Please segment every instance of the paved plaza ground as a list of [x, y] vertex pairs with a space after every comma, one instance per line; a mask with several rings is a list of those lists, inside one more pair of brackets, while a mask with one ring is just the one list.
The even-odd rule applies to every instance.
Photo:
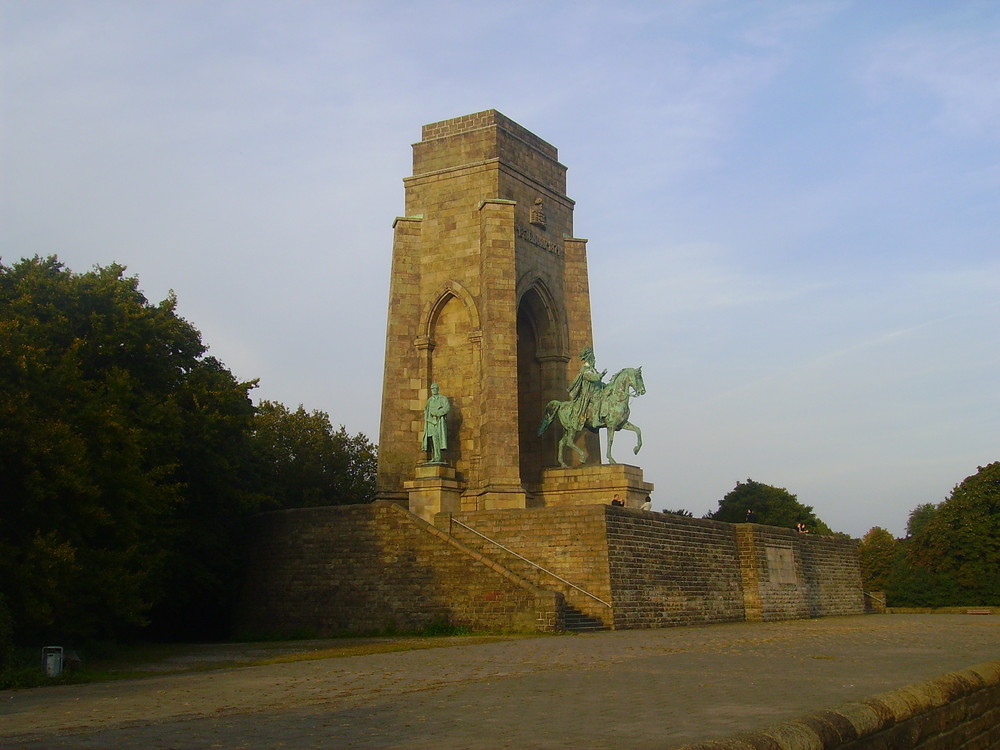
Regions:
[[749, 730], [1000, 658], [1000, 617], [969, 615], [872, 615], [769, 623], [746, 623], [669, 629], [621, 631], [464, 644], [459, 638], [439, 648], [324, 659], [82, 685], [0, 692], [0, 749], [137, 748], [152, 750], [208, 748], [260, 750], [278, 748], [666, 748]]

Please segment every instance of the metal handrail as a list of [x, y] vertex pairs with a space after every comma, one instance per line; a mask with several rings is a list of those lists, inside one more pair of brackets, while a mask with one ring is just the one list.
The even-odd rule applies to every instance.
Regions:
[[881, 599], [868, 591], [867, 591], [862, 588], [862, 592], [864, 595], [869, 597], [880, 603], [884, 606], [886, 605], [886, 599]]
[[449, 522], [457, 524], [499, 547], [510, 554], [531, 565], [545, 573], [555, 578], [561, 582], [577, 590], [613, 610], [612, 605], [578, 586], [564, 579], [558, 575], [546, 569], [516, 552], [506, 547], [495, 540], [490, 538], [473, 528], [449, 516]]

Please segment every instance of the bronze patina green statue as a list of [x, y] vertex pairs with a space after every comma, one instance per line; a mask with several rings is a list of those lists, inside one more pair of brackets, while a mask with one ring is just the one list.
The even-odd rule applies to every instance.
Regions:
[[563, 459], [563, 449], [568, 447], [575, 451], [582, 462], [587, 462], [587, 452], [576, 444], [576, 438], [583, 429], [596, 433], [603, 427], [607, 430], [607, 459], [609, 463], [616, 463], [612, 456], [614, 433], [620, 430], [627, 430], [637, 433], [637, 443], [633, 452], [638, 453], [642, 445], [641, 429], [627, 420], [630, 414], [629, 397], [643, 395], [645, 391], [641, 368], [626, 368], [615, 374], [607, 384], [602, 383], [605, 371], [598, 373], [596, 369], [596, 358], [591, 347], [586, 347], [580, 355], [583, 364], [579, 373], [569, 388], [570, 401], [552, 400], [547, 405], [537, 434], [541, 436], [557, 416], [563, 428], [563, 434], [557, 446], [557, 459], [560, 466], [568, 466]]
[[576, 433], [581, 430], [592, 407], [601, 403], [603, 390], [606, 384], [602, 381], [608, 370], [598, 373], [596, 369], [596, 357], [592, 348], [588, 346], [580, 353], [580, 359], [583, 363], [577, 376], [569, 387], [568, 391], [570, 398], [572, 417]]
[[447, 448], [447, 422], [446, 417], [450, 410], [450, 402], [447, 397], [439, 393], [439, 387], [437, 383], [431, 383], [431, 394], [426, 403], [424, 413], [424, 430], [421, 440], [422, 450], [432, 452], [432, 458], [426, 463], [439, 464], [443, 463], [440, 451]]

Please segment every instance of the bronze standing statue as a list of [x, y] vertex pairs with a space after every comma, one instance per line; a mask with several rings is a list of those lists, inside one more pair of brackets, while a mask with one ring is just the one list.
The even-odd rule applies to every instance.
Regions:
[[596, 358], [592, 349], [589, 345], [579, 354], [583, 364], [579, 373], [569, 388], [570, 401], [551, 400], [547, 405], [537, 434], [541, 436], [557, 416], [563, 428], [563, 434], [557, 446], [557, 459], [560, 466], [568, 466], [563, 459], [563, 449], [568, 447], [575, 451], [584, 463], [588, 457], [586, 452], [576, 444], [576, 438], [583, 429], [596, 433], [602, 428], [607, 430], [607, 459], [609, 463], [616, 463], [612, 456], [614, 433], [620, 430], [627, 430], [637, 433], [637, 444], [633, 450], [636, 455], [642, 447], [641, 429], [627, 420], [630, 414], [629, 397], [643, 395], [645, 391], [641, 368], [626, 368], [615, 374], [606, 385], [603, 381], [606, 370], [598, 374], [596, 368]]
[[425, 406], [424, 415], [424, 430], [421, 440], [422, 450], [432, 452], [432, 458], [428, 463], [438, 464], [443, 463], [441, 453], [442, 449], [447, 449], [447, 422], [446, 417], [450, 410], [450, 402], [447, 397], [439, 393], [439, 387], [437, 383], [430, 385], [431, 394]]

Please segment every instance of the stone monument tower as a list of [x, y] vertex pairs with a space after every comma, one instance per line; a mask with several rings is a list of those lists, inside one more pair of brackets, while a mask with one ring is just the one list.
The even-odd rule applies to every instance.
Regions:
[[[541, 437], [536, 434], [547, 401], [567, 398], [566, 389], [576, 372], [578, 354], [593, 342], [585, 241], [573, 237], [573, 202], [566, 194], [566, 172], [554, 147], [493, 109], [424, 126], [421, 141], [413, 146], [413, 176], [405, 178], [405, 215], [395, 220], [376, 492], [427, 518], [442, 510], [481, 510], [545, 505], [545, 467], [555, 465], [555, 430]], [[431, 462], [421, 443], [425, 410], [432, 383], [450, 400], [447, 446], [440, 462]], [[596, 436], [588, 434], [590, 460], [600, 460]]]
[[[494, 110], [424, 126], [422, 140], [414, 145], [413, 176], [405, 178], [406, 214], [395, 221], [377, 479], [377, 499], [389, 502], [285, 510], [256, 517], [239, 624], [244, 632], [375, 631], [393, 622], [399, 630], [417, 630], [442, 620], [481, 629], [538, 630], [653, 627], [857, 613], [864, 609], [857, 557], [850, 540], [832, 540], [754, 524], [730, 524], [651, 512], [641, 507], [651, 488], [636, 465], [603, 463], [593, 430], [609, 424], [636, 433], [635, 450], [641, 445], [641, 433], [630, 420], [627, 401], [645, 392], [640, 367], [625, 367], [603, 382], [607, 365], [593, 349], [585, 241], [573, 237], [573, 202], [565, 194], [566, 169], [558, 162], [556, 149]], [[590, 454], [583, 465], [573, 446]]]

